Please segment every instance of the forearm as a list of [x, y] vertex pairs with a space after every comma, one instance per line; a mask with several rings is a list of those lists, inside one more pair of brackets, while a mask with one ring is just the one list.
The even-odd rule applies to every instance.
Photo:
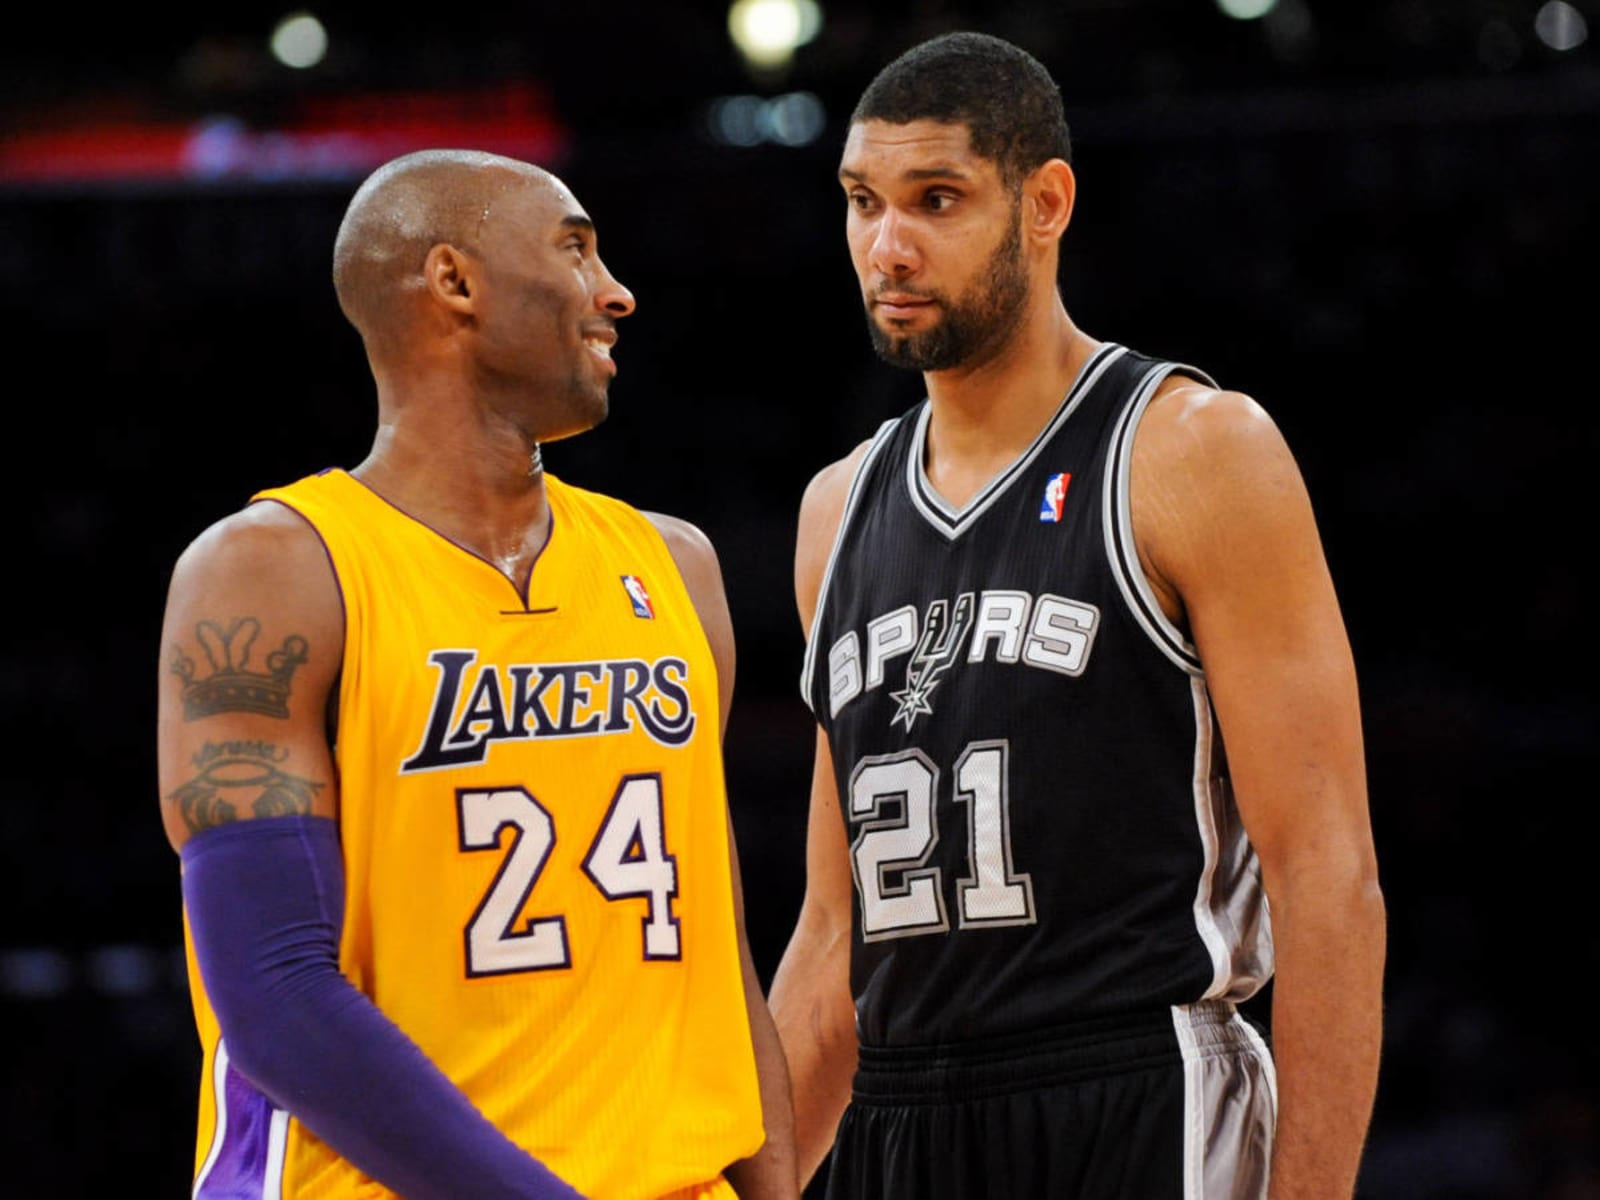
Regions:
[[191, 839], [184, 847], [183, 893], [201, 973], [236, 1069], [278, 1106], [288, 1111], [352, 1164], [412, 1200], [450, 1200], [466, 1195], [529, 1200], [576, 1200], [578, 1194], [490, 1123], [420, 1049], [339, 972], [337, 940], [345, 890], [334, 823], [328, 818], [281, 817], [220, 826]]
[[1310, 880], [1273, 897], [1273, 923], [1277, 962], [1272, 1005], [1272, 1033], [1279, 1088], [1279, 1109], [1270, 1188], [1270, 1200], [1333, 1200], [1353, 1194], [1376, 1091], [1382, 1028], [1382, 982], [1386, 941], [1384, 903], [1375, 879], [1359, 877], [1332, 886], [1326, 879]]
[[794, 1136], [794, 1118], [789, 1077], [783, 1051], [768, 1006], [759, 989], [759, 981], [750, 972], [745, 983], [750, 1025], [760, 1087], [766, 1141], [755, 1155], [731, 1165], [725, 1173], [742, 1200], [787, 1200], [798, 1196], [799, 1189]]
[[796, 1154], [801, 1186], [807, 1185], [831, 1149], [838, 1124], [849, 1101], [858, 1052], [853, 1006], [848, 989], [848, 943], [808, 932], [802, 924], [778, 968], [771, 993], [772, 1016], [787, 1062], [793, 1097]]

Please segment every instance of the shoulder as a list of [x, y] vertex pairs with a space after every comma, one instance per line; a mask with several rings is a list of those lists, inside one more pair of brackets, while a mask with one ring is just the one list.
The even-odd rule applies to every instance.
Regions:
[[873, 442], [870, 438], [860, 443], [847, 455], [825, 466], [810, 479], [802, 495], [799, 520], [801, 537], [819, 537], [830, 543], [838, 528], [851, 487]]
[[1275, 422], [1258, 400], [1242, 392], [1217, 388], [1184, 375], [1174, 374], [1161, 384], [1141, 422], [1134, 441], [1134, 456], [1147, 466], [1176, 471], [1214, 471], [1221, 465], [1244, 465], [1255, 459], [1275, 457], [1288, 450]]
[[1303, 478], [1279, 427], [1261, 403], [1245, 393], [1217, 388], [1184, 376], [1173, 376], [1161, 386], [1141, 421], [1134, 440], [1130, 486], [1133, 528], [1142, 563], [1170, 615], [1186, 607], [1194, 584], [1252, 560], [1266, 545], [1309, 547], [1314, 528]]
[[321, 537], [303, 516], [286, 506], [269, 500], [258, 500], [206, 527], [178, 555], [169, 580], [166, 608], [168, 626], [185, 627], [194, 621], [227, 622], [240, 618], [281, 621], [296, 637], [314, 633], [329, 641], [342, 640], [344, 613], [338, 582]]
[[195, 537], [179, 555], [175, 569], [177, 575], [199, 572], [253, 572], [282, 569], [302, 559], [326, 560], [320, 536], [307, 519], [291, 507], [270, 499], [257, 500], [211, 524]]
[[641, 510], [641, 514], [659, 533], [698, 607], [709, 589], [721, 592], [722, 588], [720, 566], [714, 545], [708, 535], [696, 525], [682, 518], [658, 512]]
[[715, 549], [709, 537], [696, 525], [683, 518], [658, 512], [641, 510], [641, 514], [653, 525], [660, 534], [675, 558], [686, 557], [693, 559], [715, 559]]
[[581, 514], [581, 520], [598, 522], [623, 537], [650, 536], [651, 529], [662, 539], [680, 569], [716, 557], [711, 541], [703, 531], [689, 521], [667, 514], [642, 508], [620, 497], [574, 485], [546, 473], [546, 487], [553, 505], [559, 503], [563, 512]]
[[641, 510], [641, 514], [660, 534], [704, 623], [711, 624], [719, 622], [726, 611], [726, 598], [719, 560], [711, 539], [696, 525], [682, 518], [657, 512]]
[[861, 442], [847, 455], [825, 466], [814, 475], [806, 486], [800, 503], [795, 560], [795, 587], [803, 622], [808, 632], [821, 583], [844, 512], [852, 485], [874, 440], [869, 439]]

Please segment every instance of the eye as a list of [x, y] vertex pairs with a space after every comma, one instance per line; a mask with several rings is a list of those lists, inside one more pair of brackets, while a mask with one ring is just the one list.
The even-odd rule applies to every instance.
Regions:
[[847, 204], [853, 211], [864, 213], [869, 212], [875, 207], [876, 201], [872, 193], [864, 190], [856, 189], [847, 193]]
[[954, 194], [942, 191], [934, 191], [926, 194], [923, 201], [926, 207], [935, 212], [944, 212], [953, 206], [957, 199]]

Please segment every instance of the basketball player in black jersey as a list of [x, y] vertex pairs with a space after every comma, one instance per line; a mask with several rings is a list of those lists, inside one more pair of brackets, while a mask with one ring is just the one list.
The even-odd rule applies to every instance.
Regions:
[[[927, 399], [815, 477], [801, 502], [796, 593], [808, 640], [802, 687], [819, 723], [802, 913], [774, 980], [772, 1004], [792, 1070], [804, 1178], [832, 1151], [827, 1195], [864, 1200], [1235, 1200], [1351, 1197], [1375, 1094], [1385, 915], [1371, 836], [1353, 659], [1303, 480], [1277, 427], [1257, 403], [1190, 366], [1156, 360], [1077, 328], [1056, 289], [1059, 242], [1071, 216], [1076, 185], [1058, 89], [1039, 62], [998, 38], [956, 33], [916, 46], [881, 72], [855, 109], [840, 165], [848, 241], [876, 347], [888, 362], [924, 372]], [[1235, 1009], [1272, 979], [1271, 1046]]]

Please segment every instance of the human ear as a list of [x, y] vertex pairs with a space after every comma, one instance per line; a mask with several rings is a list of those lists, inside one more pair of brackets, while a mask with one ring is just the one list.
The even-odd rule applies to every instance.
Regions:
[[448, 244], [440, 243], [430, 248], [424, 260], [423, 279], [426, 290], [431, 298], [453, 312], [467, 314], [473, 312], [476, 290], [475, 265], [463, 252]]
[[1025, 232], [1033, 238], [1046, 241], [1058, 240], [1069, 224], [1075, 200], [1075, 175], [1070, 165], [1062, 159], [1054, 158], [1040, 165], [1024, 183], [1024, 192], [1026, 201]]

